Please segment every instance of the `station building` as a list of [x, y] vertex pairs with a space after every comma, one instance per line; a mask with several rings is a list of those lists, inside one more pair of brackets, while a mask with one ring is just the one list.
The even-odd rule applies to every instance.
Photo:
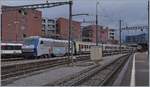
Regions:
[[126, 43], [140, 43], [138, 44], [148, 43], [148, 34], [144, 33], [143, 34], [135, 35], [126, 36]]

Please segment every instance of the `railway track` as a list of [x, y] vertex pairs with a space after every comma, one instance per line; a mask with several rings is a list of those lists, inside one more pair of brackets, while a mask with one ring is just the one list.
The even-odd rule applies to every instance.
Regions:
[[[19, 58], [15, 57], [13, 58], [1, 58], [1, 62], [5, 62], [18, 61], [31, 60], [36, 60], [47, 59], [49, 58], [42, 58], [36, 59], [32, 58], [30, 59], [26, 59], [22, 57], [17, 57]], [[87, 54], [79, 54], [81, 55], [77, 55], [75, 56], [85, 55]], [[56, 57], [49, 57], [52, 58], [58, 58]], [[88, 53], [87, 55], [89, 55]], [[65, 57], [65, 56], [64, 55], [64, 57]]]
[[111, 78], [112, 80], [111, 76], [112, 78], [116, 72], [123, 66], [128, 59], [131, 54], [129, 54], [124, 56], [123, 56], [114, 61], [111, 62], [111, 63], [104, 65], [96, 65], [91, 68], [85, 70], [78, 73], [65, 78], [59, 80], [55, 82], [47, 84], [49, 86], [59, 86], [57, 85], [62, 86], [102, 86], [107, 85], [110, 80]]
[[25, 60], [24, 58], [20, 57], [18, 58], [5, 58], [7, 59], [2, 58], [1, 61], [2, 62], [12, 61], [16, 61]]
[[[59, 57], [46, 58], [32, 59], [34, 58], [30, 59], [26, 59], [22, 57], [18, 57], [20, 58], [13, 58], [1, 59], [1, 62], [9, 62], [22, 61], [28, 61], [37, 60], [41, 60], [44, 59], [42, 60], [49, 59], [57, 58]], [[87, 54], [82, 54], [83, 56]], [[77, 55], [75, 56], [79, 56], [81, 55]], [[87, 55], [89, 55], [88, 53]], [[64, 57], [65, 57], [65, 56], [64, 55]]]
[[[22, 57], [18, 57], [20, 58], [14, 57], [16, 58], [3, 58], [2, 57], [1, 62], [6, 62], [17, 61], [30, 60], [35, 60], [35, 59], [25, 59]], [[103, 53], [103, 57], [112, 55], [116, 55], [120, 53], [121, 52], [116, 51], [114, 52], [110, 52], [104, 51]], [[45, 58], [39, 58], [42, 59], [47, 59]], [[79, 54], [82, 55], [86, 55], [84, 54]], [[123, 53], [127, 53], [129, 52], [125, 52]], [[55, 58], [57, 57], [52, 57]], [[36, 61], [37, 60], [39, 59], [36, 59]], [[88, 54], [89, 56], [89, 53]]]
[[[18, 64], [11, 65], [5, 66], [1, 66], [1, 76], [2, 82], [6, 82], [4, 81], [10, 78], [19, 76], [25, 74], [35, 71], [36, 71], [49, 68], [52, 67], [62, 65], [71, 63], [69, 62], [71, 61], [66, 58], [68, 57], [64, 57], [62, 58], [50, 60], [46, 60], [35, 62], [26, 63]], [[73, 60], [75, 61], [81, 61], [90, 59], [89, 55], [82, 55], [80, 56], [74, 56], [77, 58]]]

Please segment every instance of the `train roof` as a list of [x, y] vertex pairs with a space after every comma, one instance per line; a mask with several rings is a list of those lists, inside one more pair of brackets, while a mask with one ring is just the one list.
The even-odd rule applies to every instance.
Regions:
[[67, 40], [60, 40], [49, 38], [45, 38], [38, 36], [31, 36], [24, 39], [33, 38], [38, 39], [46, 41], [51, 41], [58, 42], [62, 42], [67, 43], [69, 41]]
[[11, 45], [18, 46], [18, 45], [22, 46], [24, 44], [18, 43], [1, 43], [1, 45]]
[[62, 42], [67, 43], [69, 41], [67, 40], [60, 40], [49, 38], [38, 38], [41, 40], [49, 41], [58, 42]]

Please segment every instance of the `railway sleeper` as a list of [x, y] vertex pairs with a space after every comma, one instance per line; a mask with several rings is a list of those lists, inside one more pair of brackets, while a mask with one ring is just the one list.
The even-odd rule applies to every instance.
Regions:
[[[97, 72], [103, 71], [103, 69], [106, 73], [105, 68], [109, 66], [110, 66], [115, 63], [116, 63], [120, 64], [117, 62], [121, 62], [118, 60], [122, 60], [122, 57], [125, 58], [129, 57], [127, 56], [129, 55], [124, 55], [126, 56], [123, 56], [119, 58], [111, 63], [107, 65], [104, 65], [102, 69], [102, 67], [98, 67], [98, 66], [94, 68], [91, 69], [93, 70], [87, 70], [87, 72], [77, 75], [79, 76], [72, 77], [73, 79], [66, 80], [62, 82], [60, 81], [59, 83], [55, 84], [52, 84], [54, 85], [70, 86], [76, 86], [81, 85], [89, 79], [95, 75], [99, 73]], [[107, 71], [110, 71], [111, 73], [112, 70], [112, 68]], [[117, 66], [117, 64], [115, 65], [112, 67]], [[110, 73], [108, 72], [106, 75], [107, 75]], [[105, 80], [104, 78], [104, 81], [102, 77], [102, 79], [104, 82]], [[47, 84], [49, 85], [53, 85], [51, 84]], [[99, 84], [102, 83], [101, 81]]]

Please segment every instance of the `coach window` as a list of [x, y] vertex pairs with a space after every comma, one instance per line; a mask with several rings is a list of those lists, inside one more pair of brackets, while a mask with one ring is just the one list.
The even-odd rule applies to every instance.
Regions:
[[13, 50], [13, 46], [6, 46], [5, 50]]
[[80, 43], [79, 46], [81, 48], [82, 48]]
[[40, 44], [43, 44], [43, 41], [41, 41]]
[[23, 34], [23, 38], [24, 38], [28, 35], [25, 34]]
[[21, 50], [21, 46], [15, 46], [14, 49], [17, 50]]
[[1, 46], [1, 50], [5, 50], [5, 46]]
[[89, 47], [90, 48], [91, 48], [90, 44]]
[[83, 45], [81, 45], [81, 48], [83, 48]]

